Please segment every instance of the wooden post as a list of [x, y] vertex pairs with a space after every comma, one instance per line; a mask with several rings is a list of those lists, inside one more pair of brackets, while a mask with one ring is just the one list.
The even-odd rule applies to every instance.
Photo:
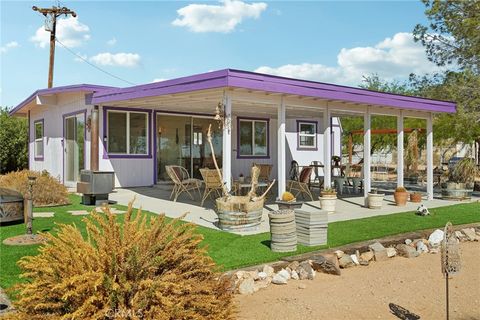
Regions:
[[278, 107], [278, 113], [277, 120], [278, 118], [277, 130], [278, 146], [277, 150], [278, 152], [277, 156], [278, 166], [278, 199], [281, 200], [282, 195], [286, 189], [286, 141], [285, 132], [286, 112], [286, 108], [283, 96]]
[[367, 111], [364, 115], [364, 160], [363, 164], [364, 176], [364, 196], [365, 206], [368, 206], [368, 194], [371, 188], [371, 162], [370, 158], [371, 140], [371, 120], [370, 109], [371, 108], [367, 107]]

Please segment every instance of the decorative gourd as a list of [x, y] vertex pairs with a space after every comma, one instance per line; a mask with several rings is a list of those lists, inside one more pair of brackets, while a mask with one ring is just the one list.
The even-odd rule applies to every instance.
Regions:
[[293, 194], [289, 192], [284, 192], [282, 195], [282, 201], [290, 202], [295, 201], [295, 198]]

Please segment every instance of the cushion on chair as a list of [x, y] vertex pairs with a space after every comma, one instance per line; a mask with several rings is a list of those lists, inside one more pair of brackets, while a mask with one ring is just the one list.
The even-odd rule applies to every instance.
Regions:
[[178, 179], [179, 180], [181, 181], [183, 177], [181, 170], [182, 169], [178, 166], [173, 166], [171, 167], [175, 175]]
[[308, 183], [310, 182], [310, 178], [312, 173], [312, 167], [304, 167], [301, 172], [299, 178], [299, 182], [304, 183]]

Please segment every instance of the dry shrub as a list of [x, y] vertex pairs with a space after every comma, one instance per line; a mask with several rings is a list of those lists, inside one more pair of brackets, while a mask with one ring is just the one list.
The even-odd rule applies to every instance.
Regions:
[[3, 187], [16, 190], [25, 196], [28, 191], [28, 177], [33, 176], [37, 178], [33, 188], [34, 206], [49, 206], [70, 204], [69, 200], [67, 188], [59, 182], [59, 180], [53, 177], [46, 171], [41, 172], [26, 170], [12, 172], [0, 177], [0, 187]]
[[135, 216], [132, 215], [131, 203], [125, 215], [123, 225], [106, 209], [104, 214], [92, 213], [85, 220], [88, 235], [85, 240], [75, 225], [60, 225], [57, 236], [47, 234], [50, 241], [39, 249], [40, 255], [22, 258], [18, 264], [23, 270], [22, 276], [31, 280], [18, 286], [19, 298], [15, 305], [19, 311], [14, 317], [22, 319], [48, 318], [77, 319], [104, 319], [108, 318], [133, 319], [234, 319], [234, 310], [231, 293], [227, 288], [227, 283], [217, 272], [213, 261], [199, 245], [203, 238], [200, 234], [196, 233], [192, 224], [180, 224], [177, 219], [167, 223], [163, 215], [149, 219], [139, 210]]

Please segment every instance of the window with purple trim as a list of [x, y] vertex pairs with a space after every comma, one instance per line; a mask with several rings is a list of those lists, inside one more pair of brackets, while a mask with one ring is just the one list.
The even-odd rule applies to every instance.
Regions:
[[317, 149], [317, 122], [306, 122], [298, 121], [298, 149]]
[[35, 158], [43, 159], [44, 155], [44, 147], [43, 143], [44, 131], [44, 122], [40, 120], [41, 121], [36, 121], [34, 124], [34, 154]]
[[264, 157], [268, 156], [268, 121], [264, 120], [250, 119], [239, 119], [239, 126], [238, 130], [239, 140], [238, 138], [239, 146], [238, 145], [239, 151], [238, 153], [239, 157]]
[[107, 149], [109, 154], [116, 155], [149, 155], [148, 128], [148, 112], [126, 111], [107, 110]]

